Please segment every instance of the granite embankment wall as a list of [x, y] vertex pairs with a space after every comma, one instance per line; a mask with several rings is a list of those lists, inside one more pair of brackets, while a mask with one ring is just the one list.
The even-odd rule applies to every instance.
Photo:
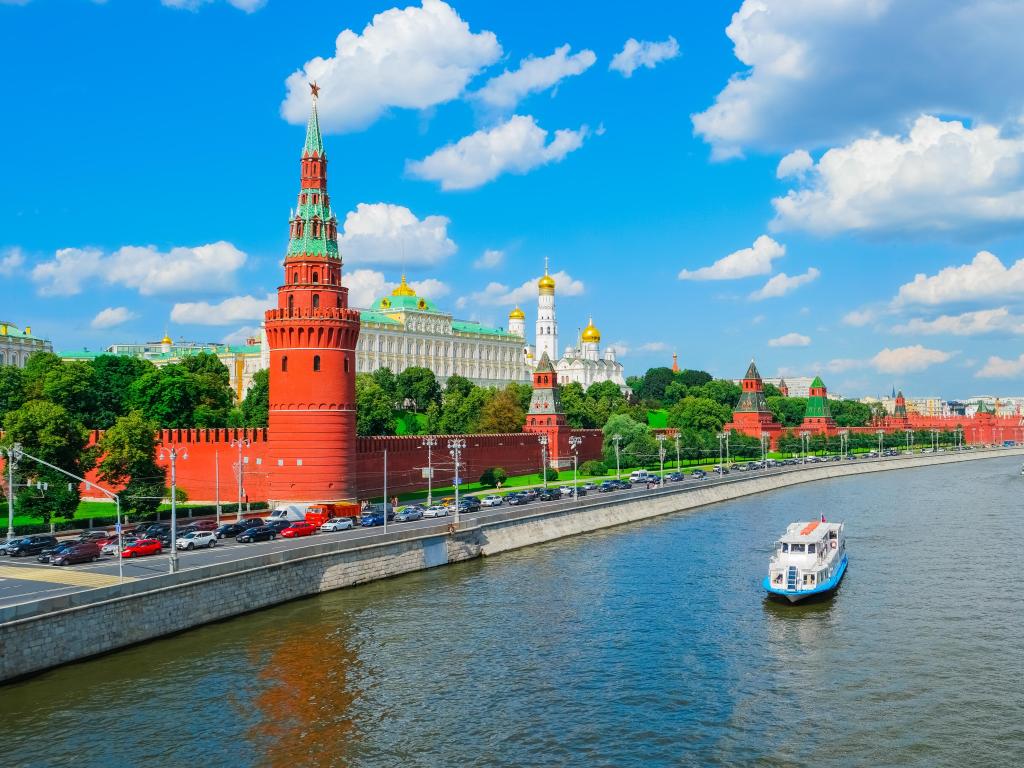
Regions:
[[476, 523], [467, 523], [455, 534], [411, 528], [387, 533], [370, 544], [346, 548], [343, 539], [223, 563], [14, 606], [0, 610], [0, 680], [7, 680], [179, 631], [309, 595], [505, 551], [807, 482], [872, 472], [1024, 454], [1024, 448], [993, 451], [930, 455], [871, 462], [832, 463], [766, 475], [733, 475], [729, 482], [677, 484], [630, 498], [610, 496], [589, 497], [579, 507], [547, 511], [541, 506], [509, 509]]

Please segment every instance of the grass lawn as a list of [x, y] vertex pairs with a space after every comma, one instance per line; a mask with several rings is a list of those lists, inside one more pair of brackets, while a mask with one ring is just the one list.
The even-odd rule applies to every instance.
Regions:
[[427, 422], [426, 414], [407, 411], [400, 411], [396, 418], [396, 432], [399, 436], [414, 434], [422, 434], [426, 432]]
[[663, 429], [667, 427], [667, 419], [668, 411], [664, 409], [660, 409], [656, 410], [650, 410], [647, 412], [648, 424], [652, 429]]

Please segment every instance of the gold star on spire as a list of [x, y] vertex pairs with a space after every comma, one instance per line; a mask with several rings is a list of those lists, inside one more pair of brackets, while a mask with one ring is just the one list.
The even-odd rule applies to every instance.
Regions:
[[315, 81], [308, 84], [310, 85], [312, 96], [314, 99], [318, 98], [319, 91], [319, 87]]

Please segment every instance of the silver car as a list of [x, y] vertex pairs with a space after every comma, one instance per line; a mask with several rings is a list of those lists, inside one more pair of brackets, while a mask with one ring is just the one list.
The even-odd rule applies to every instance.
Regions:
[[176, 543], [177, 549], [187, 550], [191, 550], [202, 547], [209, 548], [213, 548], [216, 544], [217, 539], [215, 531], [192, 531], [177, 539]]
[[446, 517], [449, 513], [449, 509], [441, 505], [433, 505], [425, 509], [423, 513], [424, 518]]
[[350, 529], [354, 528], [354, 524], [351, 518], [332, 518], [324, 522], [320, 527], [320, 531], [325, 532], [333, 532]]

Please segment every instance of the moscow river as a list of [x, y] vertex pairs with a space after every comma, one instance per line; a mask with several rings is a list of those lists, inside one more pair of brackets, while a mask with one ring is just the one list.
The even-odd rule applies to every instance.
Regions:
[[[1015, 578], [1020, 574], [1024, 482], [1017, 459], [1007, 458], [825, 481], [303, 600], [64, 668], [0, 689], [5, 765], [48, 766], [717, 766], [1017, 766], [1024, 757], [1024, 611]], [[760, 584], [775, 537], [791, 522], [822, 515], [846, 522], [851, 566], [837, 597], [826, 603], [793, 607], [764, 601]]]

